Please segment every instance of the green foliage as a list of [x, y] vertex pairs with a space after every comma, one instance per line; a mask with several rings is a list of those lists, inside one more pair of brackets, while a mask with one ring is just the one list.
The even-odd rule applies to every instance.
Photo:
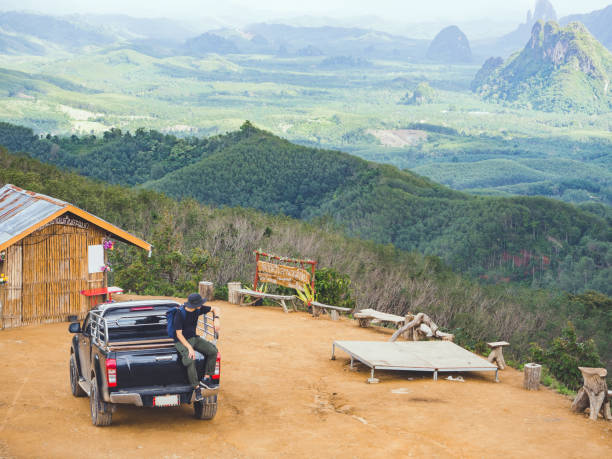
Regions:
[[437, 96], [435, 91], [429, 84], [425, 82], [419, 83], [414, 91], [406, 93], [399, 103], [406, 105], [420, 105], [432, 103], [436, 100]]
[[200, 248], [193, 248], [187, 254], [183, 254], [181, 235], [177, 233], [172, 217], [168, 212], [161, 216], [160, 221], [152, 235], [151, 240], [156, 253], [156, 257], [150, 257], [141, 250], [124, 248], [111, 251], [111, 264], [114, 268], [113, 273], [113, 282], [123, 286], [124, 290], [150, 295], [185, 296], [198, 289], [198, 283], [201, 279], [209, 261], [209, 255]]
[[550, 388], [561, 394], [568, 396], [574, 397], [576, 395], [576, 391], [569, 388], [564, 384], [554, 377], [550, 372], [547, 367], [543, 366], [542, 369], [541, 380], [541, 384]]
[[531, 352], [532, 360], [546, 366], [554, 377], [571, 389], [576, 390], [582, 386], [582, 375], [578, 368], [579, 366], [592, 367], [602, 367], [604, 366], [598, 353], [595, 344], [591, 339], [584, 342], [578, 342], [575, 328], [570, 321], [562, 331], [561, 336], [554, 338], [551, 342], [548, 348], [545, 349], [536, 344], [532, 345]]
[[355, 305], [355, 301], [351, 296], [351, 280], [347, 274], [342, 274], [332, 268], [321, 268], [315, 271], [315, 288], [318, 301], [322, 303], [336, 306], [354, 309]]

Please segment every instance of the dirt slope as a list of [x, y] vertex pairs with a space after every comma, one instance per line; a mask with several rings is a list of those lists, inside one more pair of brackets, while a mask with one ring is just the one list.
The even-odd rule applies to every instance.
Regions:
[[0, 331], [0, 457], [277, 457], [418, 457], [422, 456], [471, 457], [612, 457], [612, 423], [601, 420], [594, 422], [570, 412], [570, 400], [549, 391], [526, 392], [521, 388], [522, 374], [511, 369], [500, 373], [502, 383], [494, 384], [492, 374], [465, 374], [466, 383], [432, 380], [430, 376], [408, 380], [409, 374], [379, 373], [381, 384], [366, 385], [369, 370], [351, 371], [341, 350], [337, 361], [330, 361], [331, 342], [336, 339], [387, 340], [387, 331], [361, 329], [352, 321], [333, 322], [325, 318], [315, 319], [304, 313], [283, 314], [279, 309], [239, 307], [217, 301], [223, 311], [222, 356], [222, 388], [218, 415], [213, 421], [196, 421], [189, 406], [161, 409], [119, 407], [109, 428], [96, 428], [90, 424], [88, 399], [76, 399], [70, 395], [68, 369], [69, 339], [67, 323], [36, 326]]

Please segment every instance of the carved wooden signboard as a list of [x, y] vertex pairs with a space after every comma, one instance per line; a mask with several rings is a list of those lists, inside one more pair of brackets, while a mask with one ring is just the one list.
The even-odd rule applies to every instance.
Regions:
[[258, 282], [271, 283], [303, 291], [304, 289], [304, 284], [311, 284], [311, 274], [306, 270], [302, 268], [283, 265], [262, 261], [257, 261]]

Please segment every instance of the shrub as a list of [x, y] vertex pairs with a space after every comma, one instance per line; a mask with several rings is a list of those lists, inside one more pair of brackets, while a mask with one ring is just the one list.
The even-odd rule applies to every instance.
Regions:
[[595, 345], [592, 339], [584, 342], [578, 342], [576, 332], [572, 323], [568, 322], [567, 326], [562, 331], [561, 336], [557, 337], [552, 340], [548, 349], [544, 349], [533, 342], [531, 347], [532, 361], [541, 363], [547, 367], [553, 377], [570, 389], [577, 390], [582, 386], [583, 380], [582, 376], [578, 368], [579, 366], [594, 367], [604, 367]]
[[355, 301], [351, 297], [350, 286], [351, 282], [348, 275], [338, 273], [334, 268], [321, 268], [316, 271], [315, 276], [315, 288], [318, 301], [326, 304], [349, 308], [355, 308]]

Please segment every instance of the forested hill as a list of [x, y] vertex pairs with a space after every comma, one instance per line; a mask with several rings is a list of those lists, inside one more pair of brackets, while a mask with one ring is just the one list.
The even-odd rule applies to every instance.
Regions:
[[[382, 243], [391, 243], [400, 248], [440, 256], [454, 268], [491, 281], [524, 281], [536, 286], [552, 286], [574, 291], [590, 288], [609, 293], [612, 288], [612, 249], [610, 223], [602, 218], [573, 206], [545, 198], [499, 198], [477, 197], [454, 191], [411, 173], [389, 166], [368, 162], [343, 153], [297, 146], [245, 123], [239, 131], [206, 139], [182, 140], [155, 132], [139, 130], [133, 135], [116, 130], [106, 133], [102, 139], [83, 137], [39, 139], [26, 129], [0, 124], [0, 144], [104, 180], [128, 184], [140, 184], [178, 198], [191, 197], [216, 206], [244, 206], [309, 220], [328, 216], [352, 235]], [[604, 215], [610, 208], [602, 206], [597, 209]]]
[[[458, 344], [474, 349], [486, 350], [485, 342], [503, 339], [512, 343], [507, 357], [524, 362], [529, 358], [530, 343], [537, 342], [545, 347], [571, 319], [581, 340], [594, 338], [606, 366], [612, 365], [612, 335], [608, 332], [612, 326], [612, 298], [592, 292], [576, 295], [527, 288], [517, 285], [480, 285], [461, 274], [452, 273], [438, 258], [411, 253], [345, 236], [328, 221], [318, 221], [312, 224], [280, 216], [239, 208], [215, 209], [188, 199], [177, 202], [154, 191], [114, 186], [91, 180], [23, 156], [8, 154], [0, 146], [0, 186], [8, 183], [63, 199], [99, 216], [151, 242], [154, 247], [152, 258], [144, 251], [119, 244], [110, 254], [112, 269], [110, 281], [129, 291], [150, 295], [186, 296], [203, 277], [214, 282], [218, 299], [227, 295], [226, 283], [230, 281], [252, 282], [254, 269], [253, 250], [260, 248], [285, 256], [316, 259], [321, 277], [318, 291], [322, 302], [372, 308], [401, 315], [418, 310], [427, 313], [445, 330], [454, 334]], [[580, 360], [583, 365], [602, 366], [601, 362]]]

